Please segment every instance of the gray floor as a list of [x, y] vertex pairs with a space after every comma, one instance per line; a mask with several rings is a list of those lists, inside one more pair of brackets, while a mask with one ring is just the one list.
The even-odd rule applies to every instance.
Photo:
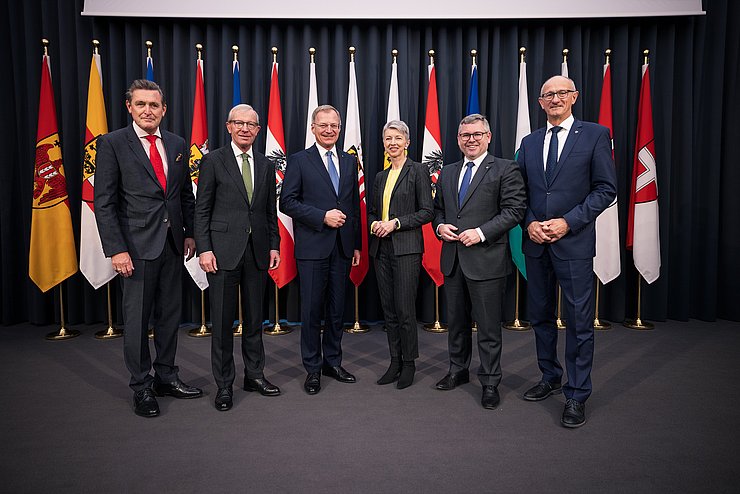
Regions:
[[323, 379], [321, 393], [310, 397], [301, 390], [305, 375], [300, 363], [298, 330], [286, 336], [265, 336], [268, 378], [283, 389], [282, 397], [264, 397], [235, 390], [235, 407], [228, 413], [217, 412], [212, 405], [215, 389], [210, 372], [210, 339], [194, 339], [181, 332], [177, 360], [184, 381], [202, 387], [208, 396], [197, 400], [159, 399], [163, 415], [152, 420], [134, 416], [122, 356], [122, 340], [98, 341], [91, 336], [101, 327], [78, 327], [84, 334], [73, 340], [53, 342], [42, 339], [53, 327], [14, 326], [0, 328], [0, 368], [3, 376], [0, 430], [0, 492], [426, 492], [739, 492], [740, 323], [660, 322], [653, 332], [637, 332], [619, 326], [596, 335], [595, 391], [587, 406], [588, 424], [577, 430], [564, 430], [559, 424], [563, 395], [538, 403], [523, 402], [520, 395], [538, 378], [532, 332], [504, 332], [502, 403], [497, 411], [482, 410], [477, 382], [446, 393], [433, 390], [434, 383], [446, 373], [446, 336], [420, 331], [420, 357], [415, 385], [403, 391], [374, 383], [387, 364], [386, 335], [377, 327], [367, 334], [344, 336], [345, 366], [359, 378], [355, 385]]

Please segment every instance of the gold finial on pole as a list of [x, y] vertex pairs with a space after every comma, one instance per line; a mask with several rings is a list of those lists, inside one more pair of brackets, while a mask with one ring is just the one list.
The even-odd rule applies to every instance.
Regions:
[[391, 53], [392, 53], [392, 62], [395, 63], [397, 62], [398, 51], [397, 49], [393, 49]]
[[608, 48], [605, 51], [605, 62], [608, 66], [610, 63], [610, 61], [612, 50]]
[[274, 46], [271, 49], [271, 51], [273, 55], [273, 63], [277, 63], [277, 58], [278, 48]]
[[565, 47], [562, 51], [563, 61], [564, 63], [567, 62], [567, 58], [569, 53], [569, 50], [566, 48]]
[[476, 65], [477, 50], [476, 49], [472, 49], [470, 52], [470, 54], [472, 58], [472, 64], [475, 65]]
[[202, 44], [198, 43], [195, 46], [197, 53], [197, 59], [200, 60], [201, 60], [202, 52], [202, 48], [203, 48]]
[[239, 49], [238, 45], [232, 45], [233, 57], [233, 61], [237, 62], [238, 60], [238, 53]]
[[644, 61], [644, 65], [647, 65], [649, 62], [649, 51], [650, 50], [646, 49], [643, 51]]
[[315, 63], [315, 56], [316, 50], [314, 47], [310, 47], [308, 51], [309, 51], [310, 59], [310, 63]]
[[356, 49], [354, 46], [350, 46], [349, 49], [350, 57], [350, 61], [353, 62], [354, 62], [354, 60]]
[[146, 40], [145, 43], [147, 50], [147, 57], [149, 57], [149, 59], [152, 55], [152, 48], [153, 44], [150, 40]]
[[43, 55], [46, 56], [48, 56], [48, 50], [49, 40], [45, 38], [42, 38], [43, 51]]
[[95, 39], [92, 41], [94, 48], [94, 54], [97, 55], [99, 54], [99, 51], [98, 51], [100, 43], [99, 40]]
[[430, 64], [433, 65], [434, 65], [434, 58], [435, 52], [433, 49], [429, 49], [431, 50], [428, 50], [428, 55], [430, 59]]
[[525, 61], [526, 52], [526, 48], [524, 47], [520, 47], [519, 49], [519, 53], [520, 63], [524, 63]]

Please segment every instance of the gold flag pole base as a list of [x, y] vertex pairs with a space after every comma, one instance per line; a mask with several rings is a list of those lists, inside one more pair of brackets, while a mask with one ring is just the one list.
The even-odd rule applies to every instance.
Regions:
[[153, 339], [154, 337], [154, 328], [150, 328], [147, 330], [147, 334], [149, 339]]
[[123, 336], [123, 332], [122, 330], [111, 325], [106, 330], [102, 330], [95, 333], [95, 339], [112, 339], [117, 338]]
[[349, 326], [344, 329], [345, 332], [354, 334], [365, 333], [370, 331], [370, 327], [367, 325], [361, 324], [359, 320], [359, 290], [356, 284], [354, 289], [355, 301], [355, 322]]
[[266, 328], [262, 331], [268, 335], [275, 336], [287, 334], [291, 333], [293, 331], [293, 327], [286, 324], [282, 326], [279, 322], [279, 299], [278, 297], [279, 293], [279, 289], [276, 283], [275, 286], [274, 292], [275, 298], [275, 324], [271, 327]]
[[472, 332], [476, 332], [478, 331], [477, 322], [473, 322], [471, 329], [472, 329]]
[[447, 325], [440, 323], [439, 318], [439, 287], [435, 285], [435, 321], [432, 323], [423, 325], [424, 330], [429, 332], [436, 333], [446, 333], [448, 330]]
[[566, 328], [566, 326], [562, 319], [558, 318], [556, 321], [556, 325], [559, 331], [560, 330], [565, 330]]
[[238, 314], [239, 316], [237, 324], [233, 328], [233, 337], [241, 337], [243, 333], [243, 316], [242, 303], [241, 288], [239, 285], [238, 290]]
[[515, 331], [526, 331], [531, 329], [532, 327], [529, 321], [521, 320], [517, 318], [512, 321], [502, 323], [502, 327], [505, 329]]
[[654, 325], [651, 323], [642, 320], [638, 318], [639, 319], [628, 319], [623, 322], [623, 326], [631, 329], [640, 330], [650, 330], [654, 329]]
[[64, 307], [62, 285], [59, 283], [60, 314], [60, 328], [58, 331], [49, 333], [45, 336], [45, 339], [50, 340], [64, 340], [73, 338], [79, 336], [80, 332], [76, 330], [67, 329], [65, 326]]
[[243, 325], [240, 321], [233, 328], [233, 336], [236, 337], [241, 337], [243, 333]]
[[189, 336], [199, 338], [212, 336], [210, 328], [206, 325], [205, 306], [205, 294], [204, 290], [201, 290], [201, 326], [198, 328], [191, 329], [188, 333]]
[[600, 320], [598, 317], [594, 319], [594, 330], [607, 330], [611, 329], [612, 325], [607, 321]]

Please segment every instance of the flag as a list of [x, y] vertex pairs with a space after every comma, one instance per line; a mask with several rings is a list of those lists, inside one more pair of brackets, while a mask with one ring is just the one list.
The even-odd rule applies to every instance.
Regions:
[[297, 271], [294, 249], [293, 223], [291, 218], [280, 211], [279, 203], [283, 180], [287, 162], [286, 160], [284, 131], [278, 79], [278, 63], [273, 61], [271, 76], [266, 144], [265, 155], [274, 166], [276, 180], [277, 202], [278, 225], [280, 237], [280, 253], [281, 261], [277, 269], [268, 271], [278, 288], [281, 288], [296, 277]]
[[240, 77], [239, 64], [238, 60], [233, 60], [232, 65], [233, 84], [232, 95], [232, 107], [238, 105], [242, 102], [241, 98]]
[[349, 62], [349, 83], [344, 147], [346, 152], [355, 157], [357, 161], [359, 197], [362, 243], [360, 261], [359, 265], [351, 267], [350, 278], [355, 286], [359, 286], [368, 272], [369, 265], [368, 252], [368, 236], [365, 191], [365, 182], [362, 155], [361, 137], [358, 94], [354, 59]]
[[[519, 66], [518, 97], [517, 116], [515, 140], [515, 159], [517, 159], [522, 140], [526, 136], [531, 133], [531, 128], [528, 101], [527, 74], [526, 63], [522, 56]], [[522, 230], [520, 225], [517, 225], [509, 231], [509, 242], [511, 251], [512, 259], [523, 278], [527, 279], [526, 269], [526, 265], [522, 249]]]
[[80, 270], [93, 288], [97, 289], [115, 277], [117, 273], [113, 268], [110, 260], [104, 254], [95, 218], [94, 207], [94, 177], [96, 166], [96, 153], [98, 137], [108, 132], [102, 84], [101, 57], [95, 52], [92, 57], [89, 80], [84, 153], [82, 168], [80, 251]]
[[[598, 216], [595, 223], [596, 239], [596, 254], [593, 261], [595, 274], [604, 285], [617, 277], [621, 272], [619, 227], [618, 212], [618, 201], [616, 196], [608, 208]], [[613, 156], [613, 133], [611, 77], [610, 64], [605, 64], [598, 123], [609, 129]]]
[[655, 152], [649, 70], [646, 63], [642, 68], [642, 79], [638, 112], [638, 119], [629, 210], [627, 240], [627, 248], [632, 250], [635, 267], [642, 276], [650, 285], [659, 277], [661, 264], [660, 251], [657, 174]]
[[53, 93], [48, 55], [43, 55], [42, 66], [36, 146], [29, 260], [29, 276], [44, 293], [77, 272], [77, 261], [65, 175]]
[[470, 89], [466, 115], [476, 114], [480, 114], [479, 94], [478, 75], [477, 64], [474, 62], [472, 65], [471, 70]]
[[[422, 155], [422, 162], [428, 167], [432, 186], [432, 195], [436, 190], [436, 183], [443, 165], [443, 156], [441, 148], [441, 136], [435, 66], [432, 61], [428, 67], [429, 82], [426, 109], [425, 124]], [[424, 243], [424, 251], [422, 259], [422, 265], [437, 287], [443, 285], [444, 279], [440, 266], [441, 241], [435, 234], [431, 222], [427, 222], [422, 227]]]
[[147, 56], [146, 71], [146, 79], [152, 81], [154, 81], [154, 73], [153, 60], [150, 54]]
[[[197, 188], [200, 162], [203, 156], [208, 153], [208, 140], [207, 123], [204, 90], [203, 60], [199, 58], [196, 60], [195, 89], [190, 145], [189, 172], [191, 179], [193, 192], [197, 197]], [[206, 274], [200, 266], [198, 257], [196, 255], [184, 264], [191, 277], [200, 290], [205, 290], [208, 286]]]
[[[390, 84], [387, 111], [387, 116], [386, 123], [395, 120], [400, 120], [400, 113], [399, 92], [398, 83], [397, 64], [396, 55], [393, 58]], [[384, 163], [383, 168], [385, 169], [391, 166], [390, 156], [384, 152]]]
[[313, 111], [318, 107], [317, 84], [315, 62], [312, 54], [309, 69], [309, 90], [307, 110], [307, 117], [306, 132], [305, 147], [307, 148], [315, 143], [315, 135], [311, 132], [312, 116]]

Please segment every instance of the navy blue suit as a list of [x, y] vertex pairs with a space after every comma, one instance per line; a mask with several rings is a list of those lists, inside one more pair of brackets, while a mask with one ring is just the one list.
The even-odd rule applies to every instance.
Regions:
[[[534, 328], [539, 368], [542, 372], [544, 381], [560, 383], [564, 372], [557, 358], [556, 280], [562, 288], [565, 322], [567, 327], [565, 356], [568, 382], [562, 387], [566, 398], [585, 402], [592, 390], [590, 373], [593, 359], [594, 282], [593, 259], [595, 252], [595, 219], [616, 197], [616, 177], [608, 128], [596, 124], [574, 120], [548, 186], [545, 178], [543, 152], [546, 131], [543, 127], [524, 138], [517, 158], [527, 187], [528, 205], [523, 225], [523, 243], [528, 279], [528, 315]], [[563, 237], [551, 244], [537, 244], [527, 235], [527, 226], [534, 221], [545, 221], [556, 218], [564, 218], [570, 229]]]
[[[300, 281], [302, 327], [301, 332], [301, 349], [304, 366], [308, 373], [320, 372], [323, 363], [333, 367], [341, 365], [341, 341], [345, 295], [353, 251], [361, 249], [359, 199], [356, 158], [337, 149], [340, 179], [338, 195], [335, 191], [319, 151], [327, 151], [314, 145], [289, 157], [284, 178], [280, 200], [280, 210], [292, 218], [295, 243], [295, 254]], [[333, 209], [341, 210], [346, 216], [345, 224], [339, 228], [332, 228], [323, 223], [326, 212]], [[321, 332], [321, 321], [325, 315], [327, 319], [322, 339]]]

